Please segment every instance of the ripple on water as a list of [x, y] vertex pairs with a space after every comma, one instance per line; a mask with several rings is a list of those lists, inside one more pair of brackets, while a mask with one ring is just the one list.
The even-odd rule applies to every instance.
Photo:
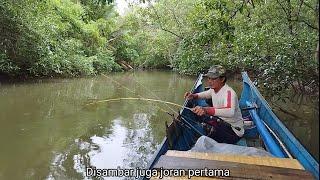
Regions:
[[74, 172], [79, 174], [83, 177], [85, 177], [86, 167], [95, 167], [99, 169], [116, 169], [118, 168], [135, 169], [136, 167], [143, 168], [147, 166], [147, 160], [151, 158], [152, 154], [155, 150], [155, 147], [151, 149], [153, 138], [150, 134], [150, 115], [143, 113], [138, 113], [133, 115], [133, 121], [130, 123], [133, 128], [123, 126], [124, 120], [120, 118], [114, 120], [111, 129], [111, 135], [110, 133], [110, 129], [106, 130], [106, 134], [102, 136], [94, 135], [85, 140], [78, 138], [74, 140], [74, 144], [70, 145], [67, 151], [63, 153], [55, 153], [52, 163], [51, 169], [47, 179], [51, 179], [53, 177], [68, 177], [70, 173], [66, 166], [68, 166], [70, 159], [72, 159], [73, 169]]

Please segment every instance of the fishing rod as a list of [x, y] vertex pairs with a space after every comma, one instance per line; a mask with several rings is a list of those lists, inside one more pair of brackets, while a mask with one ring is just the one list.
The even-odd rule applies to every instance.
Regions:
[[[178, 113], [169, 106], [168, 105], [168, 104], [176, 106], [182, 108], [180, 109], [185, 109], [189, 110], [193, 112], [192, 108], [190, 108], [186, 106], [188, 101], [188, 99], [185, 100], [184, 105], [177, 104], [172, 102], [160, 100], [161, 99], [150, 90], [141, 85], [142, 84], [135, 80], [134, 81], [136, 82], [141, 86], [158, 99], [145, 98], [142, 96], [138, 94], [139, 98], [133, 97], [119, 98], [100, 100], [101, 101], [92, 102], [85, 105], [91, 105], [100, 103], [113, 101], [128, 100], [139, 100], [156, 102], [163, 103], [167, 105], [171, 110], [179, 115], [181, 115], [181, 111], [180, 113]], [[196, 81], [193, 86], [191, 90], [191, 91], [198, 87], [201, 83], [202, 78], [203, 78], [202, 74], [200, 75]], [[114, 82], [123, 87], [129, 91], [135, 94], [136, 94], [135, 92], [123, 85], [107, 76], [103, 74], [101, 74], [105, 77], [109, 79]], [[163, 112], [170, 114], [168, 111], [164, 110], [158, 106], [156, 107], [160, 108]], [[213, 117], [217, 118], [215, 119], [224, 120], [217, 116], [211, 116]]]
[[[196, 88], [200, 85], [201, 85], [203, 77], [203, 74], [200, 74], [193, 86], [189, 92], [193, 93]], [[182, 109], [184, 109], [185, 106], [186, 108], [188, 101], [189, 103], [189, 99], [186, 99], [183, 105]], [[183, 111], [179, 112], [182, 113], [182, 112]]]
[[101, 100], [85, 104], [86, 106], [91, 105], [107, 102], [115, 101], [128, 100], [136, 100], [149, 101], [163, 103], [172, 105], [192, 111], [192, 109], [188, 107], [185, 107], [181, 105], [171, 102], [155, 99], [146, 98], [138, 97], [140, 98], [134, 97], [128, 97], [124, 98], [117, 98]]
[[[194, 131], [201, 136], [204, 135], [196, 129], [191, 123], [186, 120], [186, 117], [182, 117], [184, 116], [180, 113], [182, 112], [181, 109], [179, 113], [177, 113], [179, 118], [180, 116], [181, 126], [186, 126]], [[191, 111], [193, 110], [185, 105], [188, 103], [184, 103], [184, 105], [182, 106], [178, 104], [169, 102], [165, 102], [161, 100], [159, 100], [159, 102], [163, 102], [168, 108], [174, 112], [177, 112], [171, 108], [168, 104], [174, 105], [180, 107], [182, 109], [187, 109]], [[157, 96], [154, 92], [147, 88], [143, 84], [136, 80], [136, 78], [133, 78], [133, 80], [148, 92], [154, 96], [155, 98], [160, 99], [162, 99], [161, 98]], [[195, 89], [196, 88], [200, 85], [199, 82], [201, 83], [202, 78], [202, 74], [197, 80], [195, 84], [193, 86], [191, 90]], [[174, 116], [175, 115], [167, 113], [170, 115], [174, 118]]]
[[[136, 92], [132, 90], [127, 87], [116, 81], [104, 74], [102, 74], [102, 75], [110, 80], [115, 83], [124, 88], [130, 92], [134, 93], [132, 94], [137, 94], [137, 96], [138, 96], [143, 99], [147, 99], [142, 96], [136, 93]], [[171, 115], [170, 113], [159, 106], [157, 105], [158, 108], [162, 111]], [[174, 110], [170, 108], [173, 112], [175, 112]]]
[[[154, 92], [144, 86], [143, 84], [136, 80], [136, 79], [137, 78], [133, 78], [134, 81], [147, 91], [155, 97], [155, 98], [160, 99], [161, 99], [161, 98], [157, 96]], [[165, 103], [165, 104], [171, 111], [176, 112], [175, 110], [171, 108], [168, 104]], [[135, 77], [135, 75], [133, 76]]]
[[[171, 110], [179, 116], [180, 116], [182, 121], [193, 130], [196, 131], [197, 134], [202, 135], [204, 135], [198, 131], [198, 130], [185, 119], [187, 117], [183, 117], [181, 113], [183, 109], [187, 109], [193, 112], [192, 108], [186, 107], [188, 100], [186, 99], [182, 107], [180, 104], [178, 104], [171, 102], [160, 100], [160, 98], [150, 90], [148, 89], [136, 80], [134, 79], [135, 82], [145, 89], [150, 93], [158, 99], [155, 99], [145, 98], [138, 94], [139, 98], [133, 97], [121, 98], [107, 99], [94, 102], [86, 104], [87, 105], [97, 104], [99, 103], [115, 101], [126, 100], [141, 100], [146, 101], [159, 102], [163, 103]], [[103, 76], [107, 78], [126, 89], [131, 92], [135, 94], [137, 94], [135, 92], [118, 82], [109, 77], [104, 74], [102, 74]], [[193, 90], [201, 84], [202, 77], [202, 73], [201, 76], [199, 76], [197, 80], [193, 86], [191, 90]], [[181, 108], [182, 109], [179, 114], [168, 105], [168, 104], [176, 106]], [[164, 110], [158, 106], [157, 107], [161, 110], [165, 112], [174, 117], [173, 114], [171, 114], [167, 111]]]
[[[129, 98], [118, 98], [102, 100], [86, 104], [86, 106], [101, 103], [114, 101], [129, 100], [139, 100], [148, 101], [159, 102], [172, 105], [177, 106], [184, 109], [188, 109], [188, 110], [192, 111], [192, 109], [188, 107], [184, 106], [174, 103], [166, 101], [159, 100], [157, 99], [139, 98], [127, 97]], [[201, 136], [204, 135], [196, 129], [185, 117], [180, 114], [181, 120], [184, 124], [192, 130], [194, 131]], [[180, 125], [184, 126], [183, 124]]]
[[[193, 111], [192, 108], [186, 107], [187, 103], [189, 100], [187, 99], [185, 100], [184, 105], [177, 104], [172, 102], [160, 100], [160, 98], [150, 90], [148, 89], [136, 80], [135, 79], [133, 80], [147, 91], [157, 98], [157, 99], [144, 98], [144, 97], [138, 94], [139, 98], [132, 97], [122, 98], [108, 99], [94, 102], [86, 104], [87, 105], [89, 105], [104, 102], [112, 101], [129, 100], [141, 100], [148, 101], [159, 102], [163, 103], [171, 110], [179, 115], [182, 112], [178, 113], [169, 106], [167, 105], [169, 104], [180, 107], [182, 109], [186, 109], [192, 111]], [[190, 92], [197, 88], [202, 82], [203, 76], [204, 75], [200, 74], [190, 91]], [[105, 77], [109, 79], [114, 82], [123, 87], [129, 91], [135, 94], [136, 94], [135, 92], [118, 82], [109, 77], [104, 74], [101, 74]], [[215, 119], [224, 120], [217, 116], [211, 116], [213, 117], [217, 118]], [[169, 114], [170, 114], [169, 112], [164, 110], [158, 106], [156, 107], [158, 107], [163, 111]]]

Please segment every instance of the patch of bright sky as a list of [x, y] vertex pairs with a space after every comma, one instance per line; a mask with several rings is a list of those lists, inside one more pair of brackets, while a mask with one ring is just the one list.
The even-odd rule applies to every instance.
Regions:
[[147, 7], [148, 5], [148, 3], [143, 3], [138, 0], [115, 0], [116, 5], [116, 9], [118, 13], [122, 16], [126, 14], [129, 10], [130, 12], [130, 8], [132, 5], [136, 5], [142, 7]]
[[115, 1], [116, 5], [116, 9], [118, 13], [122, 16], [129, 10], [129, 6], [128, 2], [127, 2], [124, 0], [117, 0]]

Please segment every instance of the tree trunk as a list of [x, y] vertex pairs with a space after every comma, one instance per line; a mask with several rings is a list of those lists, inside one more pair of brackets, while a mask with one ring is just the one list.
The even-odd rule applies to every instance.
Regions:
[[319, 41], [318, 41], [315, 54], [315, 61], [319, 63]]

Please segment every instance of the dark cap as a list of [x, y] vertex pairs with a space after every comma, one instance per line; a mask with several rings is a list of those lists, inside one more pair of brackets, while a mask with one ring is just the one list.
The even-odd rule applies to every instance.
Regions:
[[226, 70], [220, 65], [215, 65], [211, 66], [207, 73], [207, 74], [204, 75], [204, 77], [214, 78], [221, 77], [225, 76], [226, 74]]

